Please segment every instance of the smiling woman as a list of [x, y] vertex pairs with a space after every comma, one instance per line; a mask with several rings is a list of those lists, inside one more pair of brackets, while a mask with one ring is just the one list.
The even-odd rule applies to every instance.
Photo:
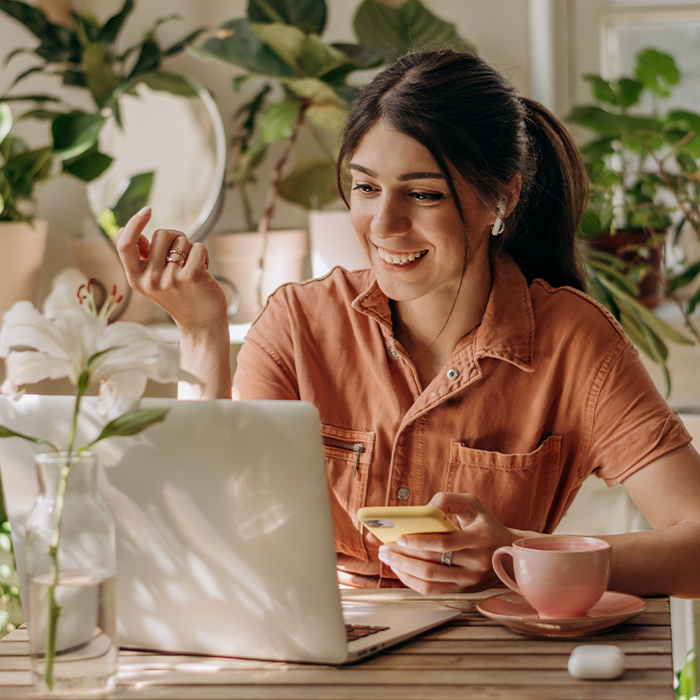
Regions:
[[[586, 199], [586, 176], [574, 145], [564, 127], [541, 105], [517, 95], [504, 78], [472, 53], [444, 51], [410, 53], [375, 78], [358, 99], [345, 128], [337, 172], [339, 186], [351, 175], [349, 202], [353, 224], [372, 269], [350, 272], [338, 267], [323, 278], [278, 289], [253, 325], [238, 358], [233, 398], [307, 400], [320, 411], [335, 528], [340, 582], [354, 587], [407, 586], [428, 594], [483, 589], [496, 583], [491, 563], [494, 550], [523, 536], [553, 532], [586, 478], [593, 473], [611, 485], [622, 483], [656, 530], [608, 537], [613, 547], [612, 590], [700, 597], [700, 458], [688, 444], [691, 436], [659, 395], [618, 323], [586, 294], [573, 240]], [[165, 308], [181, 327], [183, 367], [206, 382], [205, 398], [229, 397], [231, 382], [224, 298], [206, 269], [206, 250], [169, 230], [157, 231], [150, 246], [140, 235], [150, 216], [146, 211], [129, 222], [118, 244], [131, 284]], [[446, 511], [460, 529], [448, 534], [413, 534], [385, 546], [362, 528], [356, 513], [363, 506], [430, 504]], [[170, 266], [166, 257], [173, 246], [184, 247], [186, 263]]]

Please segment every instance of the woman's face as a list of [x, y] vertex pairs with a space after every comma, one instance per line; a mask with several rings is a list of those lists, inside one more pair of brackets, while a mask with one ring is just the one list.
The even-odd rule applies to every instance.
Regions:
[[[410, 301], [430, 295], [438, 299], [443, 295], [451, 301], [463, 272], [466, 245], [459, 217], [447, 184], [430, 152], [414, 139], [392, 129], [379, 121], [368, 130], [355, 149], [350, 166], [352, 175], [351, 208], [352, 222], [383, 292], [394, 301]], [[453, 175], [455, 184], [463, 209], [470, 241], [469, 266], [481, 260], [488, 265], [488, 240], [491, 226], [496, 216], [481, 201], [474, 190], [459, 175]]]

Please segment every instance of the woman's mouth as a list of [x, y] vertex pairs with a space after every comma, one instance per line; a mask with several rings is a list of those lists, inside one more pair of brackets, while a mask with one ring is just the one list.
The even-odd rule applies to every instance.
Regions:
[[428, 252], [427, 250], [409, 252], [395, 253], [377, 247], [377, 252], [380, 259], [389, 264], [399, 266], [407, 265], [420, 258]]

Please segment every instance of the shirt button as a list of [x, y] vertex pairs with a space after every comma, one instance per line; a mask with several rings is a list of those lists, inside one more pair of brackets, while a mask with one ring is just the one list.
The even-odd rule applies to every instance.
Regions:
[[391, 356], [395, 358], [399, 357], [399, 354], [397, 350], [393, 347], [391, 347], [389, 353], [390, 351]]
[[447, 378], [451, 381], [455, 381], [460, 375], [459, 371], [456, 369], [452, 368], [447, 371]]
[[397, 495], [398, 499], [404, 501], [409, 499], [410, 495], [410, 490], [407, 488], [403, 487], [399, 489], [398, 488]]

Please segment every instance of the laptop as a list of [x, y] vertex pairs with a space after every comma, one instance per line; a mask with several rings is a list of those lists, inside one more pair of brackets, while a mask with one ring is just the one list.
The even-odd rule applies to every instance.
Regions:
[[[119, 642], [121, 647], [169, 652], [332, 664], [354, 662], [460, 615], [454, 609], [341, 603], [336, 573], [336, 558], [318, 412], [312, 404], [293, 401], [178, 401], [171, 399], [143, 399], [141, 406], [172, 408], [166, 420], [133, 437], [109, 439], [95, 445], [100, 467], [98, 487], [116, 523], [117, 553], [117, 606]], [[25, 524], [39, 490], [33, 458], [39, 447], [22, 439], [0, 439], [0, 468], [15, 548], [21, 595], [26, 600], [24, 553]], [[65, 445], [74, 397], [25, 395], [17, 402], [0, 395], [0, 424]], [[77, 445], [83, 444], [98, 434], [105, 421], [97, 414], [95, 397], [83, 399]], [[346, 624], [369, 628], [348, 635]], [[62, 648], [71, 646], [71, 639], [58, 639]]]

